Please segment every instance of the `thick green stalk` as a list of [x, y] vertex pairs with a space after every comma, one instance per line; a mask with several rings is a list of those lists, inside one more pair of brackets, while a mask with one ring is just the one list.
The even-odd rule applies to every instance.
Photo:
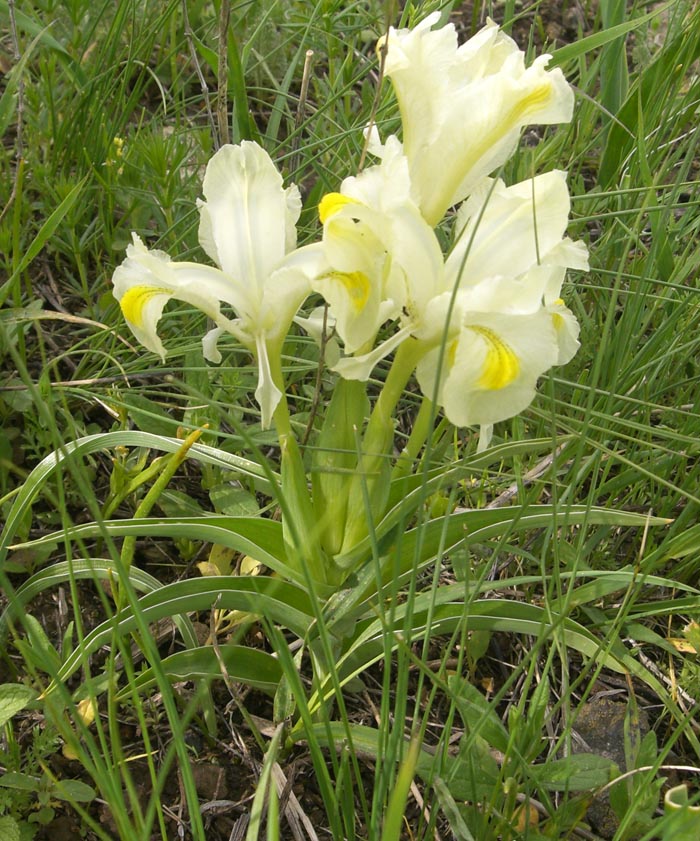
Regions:
[[344, 539], [348, 497], [350, 485], [358, 461], [356, 439], [358, 430], [362, 430], [369, 411], [369, 403], [366, 392], [366, 383], [341, 379], [336, 384], [312, 452], [311, 477], [314, 510], [321, 536], [321, 544], [330, 557], [339, 552]]
[[399, 348], [373, 410], [362, 442], [361, 453], [355, 475], [350, 480], [345, 534], [340, 554], [350, 551], [359, 542], [370, 533], [371, 526], [383, 516], [390, 485], [390, 459], [394, 437], [394, 411], [424, 349], [416, 340], [409, 338]]
[[392, 480], [407, 476], [411, 471], [434, 423], [436, 415], [435, 408], [430, 398], [423, 397], [418, 414], [413, 422], [412, 429], [408, 440], [396, 463], [392, 472]]
[[268, 357], [273, 382], [283, 394], [274, 412], [274, 420], [281, 451], [281, 500], [283, 532], [290, 563], [298, 569], [308, 571], [311, 580], [322, 582], [327, 580], [328, 567], [320, 545], [320, 536], [307, 483], [306, 472], [298, 445], [292, 430], [281, 365], [281, 348], [268, 345]]

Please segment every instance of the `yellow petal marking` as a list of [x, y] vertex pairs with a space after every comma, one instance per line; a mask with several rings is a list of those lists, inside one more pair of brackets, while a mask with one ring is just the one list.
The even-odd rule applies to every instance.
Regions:
[[446, 348], [446, 363], [445, 367], [449, 370], [453, 367], [455, 363], [458, 346], [458, 339], [454, 339]]
[[121, 299], [120, 304], [123, 313], [127, 321], [139, 328], [143, 328], [143, 312], [145, 307], [151, 299], [159, 295], [171, 295], [170, 290], [165, 288], [145, 285], [137, 285], [128, 289]]
[[331, 272], [326, 278], [335, 280], [342, 284], [350, 300], [352, 308], [358, 313], [363, 310], [369, 297], [371, 289], [370, 280], [364, 273], [358, 271], [349, 273], [341, 272]]
[[479, 387], [489, 390], [497, 390], [506, 387], [516, 379], [520, 370], [520, 364], [517, 356], [511, 347], [507, 344], [491, 329], [483, 326], [471, 326], [471, 329], [484, 339], [487, 349], [481, 376], [478, 382]]
[[[552, 320], [554, 326], [557, 331], [561, 329], [564, 325], [564, 318], [560, 313], [556, 312], [551, 312]], [[558, 298], [553, 302], [552, 306], [559, 307], [565, 306], [564, 299]]]
[[521, 124], [527, 116], [545, 106], [551, 95], [552, 89], [551, 83], [546, 82], [537, 86], [527, 95], [515, 103], [508, 114], [507, 121], [508, 125], [515, 126]]
[[358, 202], [356, 200], [337, 192], [333, 192], [325, 195], [319, 204], [318, 209], [320, 221], [323, 224], [332, 216], [339, 212], [345, 205]]

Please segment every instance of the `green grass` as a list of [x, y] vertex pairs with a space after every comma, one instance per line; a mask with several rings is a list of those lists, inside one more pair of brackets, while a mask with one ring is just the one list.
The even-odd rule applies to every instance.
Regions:
[[[176, 2], [0, 1], [3, 58], [11, 66], [0, 101], [0, 409], [1, 607], [13, 606], [0, 671], [0, 834], [21, 825], [24, 838], [65, 812], [86, 838], [194, 837], [290, 838], [295, 819], [304, 838], [362, 839], [522, 839], [601, 837], [585, 817], [592, 794], [606, 787], [616, 815], [610, 837], [696, 839], [700, 744], [693, 712], [699, 689], [700, 417], [699, 187], [700, 13], [684, 0], [658, 7], [608, 2], [564, 9], [566, 45], [551, 42], [560, 13], [548, 5], [408, 3], [404, 23], [437, 8], [451, 9], [464, 38], [490, 13], [532, 54], [550, 50], [577, 91], [575, 120], [522, 147], [505, 169], [509, 182], [556, 167], [568, 170], [573, 204], [569, 234], [590, 244], [591, 272], [569, 275], [565, 297], [582, 324], [581, 349], [572, 362], [544, 378], [531, 409], [496, 429], [495, 448], [477, 458], [475, 434], [438, 425], [411, 496], [397, 487], [392, 526], [368, 550], [376, 562], [389, 539], [397, 541], [393, 570], [371, 563], [341, 593], [310, 588], [302, 570], [284, 566], [286, 538], [274, 511], [295, 504], [287, 488], [281, 497], [275, 434], [261, 431], [251, 396], [257, 374], [248, 352], [225, 340], [222, 366], [206, 366], [199, 345], [204, 319], [196, 312], [165, 320], [166, 364], [136, 346], [111, 295], [111, 276], [133, 232], [173, 255], [200, 260], [195, 199], [221, 127], [217, 109], [219, 4]], [[257, 138], [304, 193], [301, 242], [317, 237], [316, 203], [356, 168], [377, 94], [374, 46], [389, 13], [382, 2], [234, 2], [226, 56], [230, 140]], [[624, 723], [623, 763], [577, 754], [577, 717], [608, 688]], [[318, 353], [301, 334], [284, 346], [294, 429], [304, 430], [314, 401]], [[204, 577], [195, 565], [208, 560], [234, 572], [245, 554], [265, 562], [279, 577]], [[399, 125], [395, 101], [385, 84], [375, 107], [384, 133]], [[201, 765], [232, 766], [223, 797], [201, 783]], [[398, 435], [408, 435], [418, 403], [410, 390], [401, 403]], [[178, 612], [178, 628], [157, 644], [151, 623]], [[313, 50], [308, 98], [302, 113], [298, 101], [306, 50]], [[200, 807], [218, 798], [239, 804], [218, 816]], [[178, 454], [186, 433], [206, 425], [200, 441]], [[80, 714], [92, 698], [99, 712], [92, 725]], [[322, 378], [321, 410], [334, 385], [327, 371]], [[687, 783], [691, 806], [668, 790]], [[218, 624], [218, 644], [197, 648]], [[508, 501], [486, 507], [512, 486]]]

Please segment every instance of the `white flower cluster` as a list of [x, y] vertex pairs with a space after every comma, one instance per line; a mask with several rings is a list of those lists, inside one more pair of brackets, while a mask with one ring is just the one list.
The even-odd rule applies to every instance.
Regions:
[[[344, 354], [334, 367], [344, 378], [366, 380], [377, 363], [405, 343], [412, 344], [418, 382], [425, 396], [436, 401], [456, 426], [481, 425], [487, 442], [493, 424], [522, 412], [533, 399], [538, 378], [551, 367], [568, 362], [578, 349], [578, 323], [560, 297], [566, 268], [588, 269], [586, 247], [565, 237], [570, 204], [565, 172], [555, 170], [510, 186], [492, 176], [515, 151], [524, 125], [568, 122], [573, 111], [573, 94], [559, 69], [547, 70], [548, 56], [542, 56], [526, 69], [522, 51], [492, 22], [460, 47], [452, 24], [432, 30], [439, 15], [431, 15], [412, 30], [390, 30], [377, 47], [386, 51], [385, 72], [394, 86], [401, 114], [402, 140], [392, 135], [382, 143], [373, 128], [368, 147], [380, 162], [343, 182], [338, 192], [326, 194], [318, 209], [324, 232], [320, 242], [297, 250], [295, 226], [301, 205], [297, 187], [286, 188], [268, 153], [252, 142], [221, 148], [208, 163], [200, 205], [200, 242], [218, 268], [173, 261], [161, 252], [147, 250], [137, 236], [114, 275], [114, 290], [134, 335], [150, 350], [165, 354], [155, 329], [168, 299], [177, 298], [205, 311], [218, 326], [204, 338], [205, 357], [217, 362], [216, 338], [224, 331], [234, 335], [257, 356], [259, 368], [258, 400], [267, 426], [281, 396], [268, 360], [278, 353], [298, 309], [312, 290], [324, 297]], [[449, 221], [453, 243], [445, 258], [434, 229], [456, 205]], [[221, 313], [222, 301], [235, 311], [234, 320]]]

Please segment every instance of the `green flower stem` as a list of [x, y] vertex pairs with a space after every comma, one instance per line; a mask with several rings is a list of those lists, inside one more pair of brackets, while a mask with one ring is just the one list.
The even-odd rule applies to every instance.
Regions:
[[292, 430], [281, 364], [281, 347], [268, 345], [268, 356], [271, 374], [275, 385], [283, 394], [275, 410], [273, 417], [281, 451], [281, 488], [282, 518], [284, 538], [288, 553], [288, 561], [299, 570], [306, 570], [313, 581], [327, 582], [328, 565], [320, 546], [320, 539], [307, 482], [306, 472], [298, 445]]
[[331, 557], [339, 552], [343, 542], [345, 531], [348, 495], [350, 488], [350, 481], [357, 465], [357, 431], [363, 429], [369, 410], [366, 382], [341, 378], [336, 384], [323, 418], [323, 422], [311, 454], [311, 483], [314, 511], [321, 537], [320, 542], [327, 555]]
[[424, 445], [435, 419], [435, 410], [432, 402], [428, 397], [423, 397], [418, 413], [414, 421], [409, 438], [392, 471], [392, 479], [402, 478], [408, 475], [417, 461], [420, 451]]
[[[341, 554], [348, 552], [370, 532], [370, 517], [375, 523], [383, 515], [390, 484], [389, 457], [393, 446], [394, 430], [394, 411], [403, 393], [404, 389], [425, 349], [421, 343], [409, 337], [399, 348], [386, 380], [373, 409], [362, 443], [361, 454], [355, 474], [350, 479], [346, 528]], [[366, 508], [369, 500], [369, 512]]]

